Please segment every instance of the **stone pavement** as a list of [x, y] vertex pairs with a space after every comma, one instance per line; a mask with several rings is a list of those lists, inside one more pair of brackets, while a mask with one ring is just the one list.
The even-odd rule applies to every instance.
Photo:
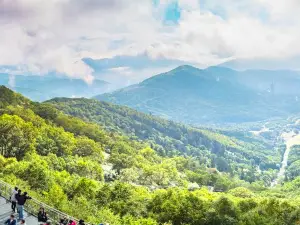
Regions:
[[[11, 203], [6, 201], [6, 200], [0, 197], [0, 225], [3, 225], [5, 221], [9, 218], [12, 213], [11, 207]], [[29, 215], [28, 216], [26, 212], [24, 212], [24, 216], [26, 223], [26, 225], [38, 225], [38, 222], [36, 217]], [[15, 217], [18, 218], [18, 214], [16, 213], [15, 212]], [[17, 224], [19, 224], [18, 222]]]

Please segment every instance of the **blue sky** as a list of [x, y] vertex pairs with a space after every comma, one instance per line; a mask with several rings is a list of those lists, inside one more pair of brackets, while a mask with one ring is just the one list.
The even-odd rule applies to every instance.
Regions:
[[165, 12], [164, 18], [165, 22], [169, 22], [177, 24], [179, 22], [181, 14], [181, 10], [179, 6], [178, 2], [174, 1], [175, 2], [172, 2], [166, 7]]
[[[190, 64], [202, 68], [232, 60], [284, 60], [299, 56], [300, 50], [300, 1], [290, 0], [181, 0], [147, 0], [143, 1], [129, 0], [66, 0], [62, 1], [52, 0], [16, 0], [12, 1], [0, 1], [0, 29], [5, 31], [0, 37], [0, 67], [6, 66], [5, 72], [17, 74], [32, 74], [43, 75], [53, 71], [71, 78], [79, 78], [91, 83], [96, 76], [102, 77], [105, 72], [105, 79], [126, 79], [133, 83], [157, 73], [165, 71], [181, 64]], [[88, 57], [101, 64], [106, 61], [112, 67], [100, 71], [81, 60]]]

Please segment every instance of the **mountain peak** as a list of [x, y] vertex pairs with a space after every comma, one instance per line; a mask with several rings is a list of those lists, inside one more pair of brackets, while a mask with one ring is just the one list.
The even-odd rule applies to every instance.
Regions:
[[182, 65], [180, 66], [179, 66], [172, 70], [170, 71], [175, 71], [190, 70], [197, 70], [197, 71], [201, 70], [193, 66], [189, 65]]
[[233, 73], [236, 71], [229, 68], [220, 66], [212, 66], [202, 70], [196, 67], [189, 65], [181, 65], [170, 71], [168, 72], [170, 73], [186, 71], [187, 72], [193, 72], [200, 73], [198, 72], [203, 71], [215, 74], [216, 73], [225, 73], [223, 74]]

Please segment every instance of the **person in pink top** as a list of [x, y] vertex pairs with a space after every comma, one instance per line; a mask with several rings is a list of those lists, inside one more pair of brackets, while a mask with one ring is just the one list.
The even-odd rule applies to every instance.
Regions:
[[76, 225], [76, 222], [72, 220], [70, 220], [69, 223], [69, 225]]

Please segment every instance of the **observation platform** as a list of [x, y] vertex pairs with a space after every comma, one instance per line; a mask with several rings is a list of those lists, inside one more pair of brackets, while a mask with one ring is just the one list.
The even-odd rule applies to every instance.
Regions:
[[[26, 201], [26, 203], [24, 207], [25, 211], [24, 212], [24, 217], [26, 224], [27, 225], [38, 225], [37, 215], [40, 208], [41, 207], [43, 207], [47, 213], [48, 217], [53, 225], [57, 224], [60, 220], [61, 218], [65, 218], [68, 220], [72, 220], [76, 222], [77, 225], [79, 220], [56, 209], [52, 207], [51, 207], [44, 203], [39, 201], [36, 199], [32, 198], [32, 199]], [[11, 203], [7, 200], [10, 196], [14, 187], [13, 187], [9, 184], [1, 180], [0, 181], [0, 225], [3, 225], [7, 219], [9, 219], [10, 215], [13, 213], [11, 207]], [[16, 219], [18, 219], [18, 214], [14, 213]], [[86, 223], [86, 225], [91, 225], [87, 223]], [[18, 222], [17, 225], [19, 224]]]
[[[16, 219], [18, 218], [18, 214], [17, 213], [13, 213], [11, 209], [11, 203], [9, 202], [5, 199], [1, 197], [0, 200], [0, 225], [4, 225], [5, 221], [10, 218], [10, 215], [13, 214], [14, 214]], [[24, 212], [24, 218], [26, 222], [26, 225], [38, 225], [38, 221], [37, 218], [31, 215], [30, 215], [26, 212]]]

